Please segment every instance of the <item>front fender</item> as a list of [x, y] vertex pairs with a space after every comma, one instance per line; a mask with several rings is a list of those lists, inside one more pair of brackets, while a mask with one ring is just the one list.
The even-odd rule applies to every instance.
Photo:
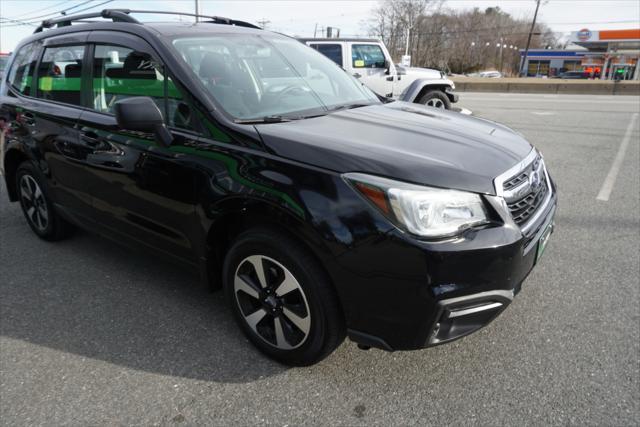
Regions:
[[399, 96], [398, 100], [412, 103], [416, 102], [421, 94], [430, 89], [437, 89], [441, 90], [447, 94], [452, 102], [457, 102], [457, 95], [455, 99], [451, 99], [450, 93], [453, 93], [455, 86], [451, 80], [447, 79], [417, 79], [408, 86], [405, 89]]

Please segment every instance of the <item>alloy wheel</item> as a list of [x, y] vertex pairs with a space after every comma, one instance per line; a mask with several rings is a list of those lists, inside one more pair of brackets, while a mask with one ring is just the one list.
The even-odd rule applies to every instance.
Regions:
[[298, 281], [288, 269], [276, 260], [262, 255], [252, 255], [240, 262], [234, 277], [234, 293], [240, 312], [246, 323], [253, 331], [257, 335], [267, 343], [281, 350], [290, 350], [301, 346], [309, 336], [311, 324], [311, 314], [305, 293]]
[[20, 180], [20, 196], [23, 208], [29, 221], [38, 231], [43, 232], [46, 230], [49, 220], [49, 215], [45, 198], [43, 193], [36, 180], [31, 175], [23, 175]]
[[427, 101], [426, 104], [427, 106], [431, 106], [437, 108], [443, 109], [446, 107], [445, 106], [444, 102], [440, 99], [436, 97], [437, 98], [432, 98]]

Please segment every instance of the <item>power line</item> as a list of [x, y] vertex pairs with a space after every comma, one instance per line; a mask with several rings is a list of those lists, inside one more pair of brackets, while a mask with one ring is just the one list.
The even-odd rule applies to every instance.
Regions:
[[[107, 0], [102, 2], [73, 12], [74, 14], [89, 10], [103, 5], [115, 1], [113, 0]], [[26, 24], [38, 24], [42, 22], [41, 20], [35, 20], [33, 21], [24, 21], [20, 24], [16, 24], [6, 25], [2, 26], [5, 28], [9, 27], [13, 27]], [[88, 0], [73, 7], [75, 8], [90, 2], [94, 0]], [[59, 13], [66, 12], [72, 8], [61, 11]], [[51, 15], [43, 15], [46, 16], [52, 16]], [[54, 15], [56, 14], [51, 14]], [[57, 17], [59, 16], [54, 16]], [[7, 18], [2, 18], [5, 19]]]
[[[2, 17], [0, 17], [0, 20], [2, 20], [0, 23], [5, 22], [10, 22], [16, 24], [15, 26], [21, 25], [23, 26], [27, 25], [32, 26], [37, 26], [34, 24], [30, 23], [20, 20], [11, 19]], [[13, 26], [15, 25], [11, 25], [9, 26]]]
[[[65, 0], [63, 1], [55, 4], [36, 11], [32, 11], [20, 14], [14, 16], [9, 18], [10, 19], [14, 19], [20, 17], [24, 17], [25, 15], [29, 15], [33, 13], [39, 13], [45, 10], [49, 9], [56, 8], [66, 3], [68, 3], [72, 0]], [[26, 17], [28, 18], [23, 18], [26, 19], [33, 19], [30, 17]]]
[[[53, 12], [37, 16], [26, 18], [29, 21], [23, 21], [30, 23], [39, 23], [41, 18], [45, 18], [58, 15], [60, 14], [64, 15], [68, 11], [92, 2], [93, 0], [86, 0], [76, 5], [65, 9], [58, 12]], [[77, 13], [87, 9], [83, 9], [72, 12]], [[89, 7], [88, 9], [101, 5], [100, 4]]]

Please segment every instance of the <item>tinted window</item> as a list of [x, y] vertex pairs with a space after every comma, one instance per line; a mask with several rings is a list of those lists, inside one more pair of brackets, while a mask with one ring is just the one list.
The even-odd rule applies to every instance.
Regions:
[[155, 100], [160, 110], [164, 112], [164, 78], [161, 66], [146, 53], [138, 52], [128, 48], [117, 46], [106, 46], [100, 45], [95, 47], [93, 79], [93, 108], [102, 112], [113, 113], [113, 106], [117, 101], [136, 96], [149, 96]]
[[352, 45], [352, 63], [354, 68], [385, 68], [385, 56], [380, 46], [376, 45]]
[[38, 97], [49, 100], [75, 105], [81, 105], [81, 84], [82, 64], [85, 46], [65, 46], [63, 47], [46, 48], [38, 70]]
[[311, 44], [310, 46], [317, 50], [340, 66], [342, 66], [342, 46], [339, 44]]
[[120, 100], [136, 96], [147, 96], [153, 99], [166, 119], [169, 126], [191, 129], [190, 122], [191, 118], [190, 109], [183, 101], [183, 96], [170, 77], [165, 80], [165, 74], [163, 66], [152, 58], [149, 54], [135, 51], [129, 48], [119, 46], [99, 45], [95, 47], [93, 71], [93, 106], [95, 110], [107, 113], [113, 113], [114, 104]]
[[21, 48], [17, 53], [8, 78], [8, 81], [15, 90], [25, 95], [30, 95], [32, 91], [32, 75], [37, 59], [37, 46], [32, 43]]

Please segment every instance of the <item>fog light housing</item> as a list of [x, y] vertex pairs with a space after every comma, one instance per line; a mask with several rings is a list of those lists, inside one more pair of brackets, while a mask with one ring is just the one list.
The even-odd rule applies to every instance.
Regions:
[[498, 316], [513, 300], [513, 291], [491, 291], [468, 296], [444, 300], [439, 303], [440, 309], [439, 314], [429, 336], [428, 345], [436, 345], [454, 340], [470, 334], [485, 326]]

